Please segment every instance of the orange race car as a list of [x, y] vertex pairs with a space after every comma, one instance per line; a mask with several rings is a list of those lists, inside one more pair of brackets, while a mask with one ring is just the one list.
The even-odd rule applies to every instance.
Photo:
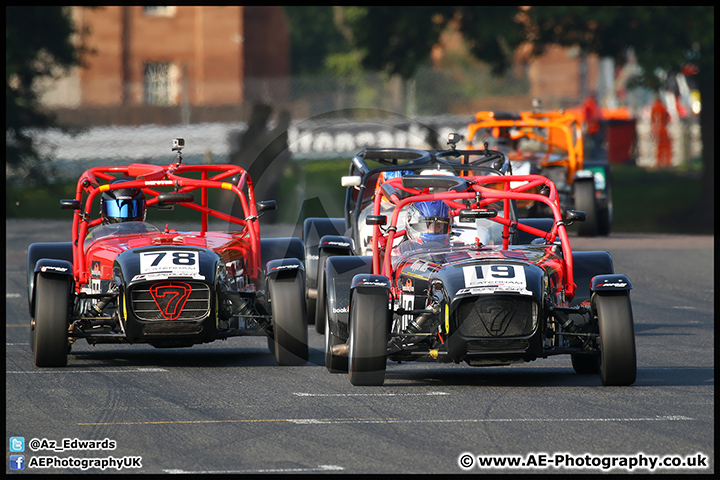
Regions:
[[[556, 184], [563, 210], [573, 209], [585, 211], [588, 219], [578, 227], [578, 234], [584, 236], [609, 235], [612, 216], [612, 201], [609, 163], [605, 160], [586, 161], [583, 157], [583, 140], [581, 122], [575, 113], [560, 110], [534, 112], [528, 111], [516, 113], [485, 111], [477, 112], [468, 127], [467, 140], [469, 150], [475, 144], [488, 142], [491, 148], [505, 152], [511, 162], [514, 174], [539, 174], [547, 177]], [[544, 206], [535, 202], [526, 202], [518, 205], [530, 216], [547, 216]]]

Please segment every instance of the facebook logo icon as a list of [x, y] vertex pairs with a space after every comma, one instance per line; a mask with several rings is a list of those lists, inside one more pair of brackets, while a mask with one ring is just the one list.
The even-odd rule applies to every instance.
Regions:
[[13, 470], [24, 470], [25, 466], [25, 459], [24, 455], [10, 455], [9, 464], [10, 469]]

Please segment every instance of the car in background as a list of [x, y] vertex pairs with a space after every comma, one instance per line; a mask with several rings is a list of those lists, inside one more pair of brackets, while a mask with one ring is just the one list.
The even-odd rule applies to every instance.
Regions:
[[[330, 373], [346, 373], [353, 385], [383, 385], [388, 361], [411, 362], [467, 363], [472, 366], [496, 366], [527, 362], [555, 355], [569, 355], [577, 374], [598, 374], [603, 385], [631, 385], [636, 379], [636, 352], [629, 278], [614, 272], [611, 255], [603, 251], [572, 252], [566, 228], [575, 221], [584, 221], [584, 213], [571, 210], [562, 214], [556, 186], [546, 177], [538, 175], [408, 175], [389, 179], [380, 188], [394, 206], [389, 214], [382, 210], [381, 196], [375, 196], [372, 213], [366, 220], [373, 228], [372, 255], [340, 255], [328, 257], [324, 265], [325, 366]], [[401, 218], [412, 204], [443, 201], [449, 210], [448, 217], [476, 223], [477, 233], [474, 242], [449, 232], [447, 241], [414, 244], [408, 235], [411, 219], [401, 228]], [[512, 200], [543, 203], [552, 214], [549, 228], [533, 226], [532, 219], [513, 218]], [[500, 225], [500, 236], [487, 235], [488, 222]], [[497, 189], [497, 183], [514, 187]], [[531, 193], [537, 188], [547, 193]], [[480, 238], [492, 238], [488, 244]]]
[[[545, 176], [555, 183], [563, 210], [572, 209], [586, 212], [586, 221], [577, 227], [577, 233], [581, 236], [606, 236], [610, 233], [613, 211], [611, 175], [608, 159], [584, 159], [581, 121], [575, 113], [568, 111], [525, 111], [517, 113], [486, 111], [476, 113], [468, 128], [466, 139], [469, 148], [480, 140], [491, 142], [492, 148], [503, 151], [510, 158], [513, 174], [539, 174]], [[538, 202], [526, 201], [518, 206], [525, 212], [520, 215], [537, 216], [551, 216], [547, 208]]]
[[[301, 365], [308, 361], [307, 322], [305, 311], [303, 245], [299, 238], [261, 238], [258, 220], [262, 212], [276, 208], [275, 201], [255, 202], [252, 180], [244, 169], [234, 165], [187, 165], [182, 163], [183, 139], [176, 139], [173, 146], [178, 158], [166, 166], [136, 163], [125, 166], [95, 167], [86, 170], [78, 179], [75, 199], [60, 200], [61, 208], [72, 210], [71, 242], [31, 243], [27, 253], [27, 276], [29, 311], [31, 317], [30, 344], [38, 367], [61, 367], [67, 364], [72, 345], [83, 338], [90, 344], [118, 343], [125, 344], [144, 343], [159, 348], [187, 347], [243, 335], [266, 336], [278, 365]], [[198, 224], [194, 229], [158, 227], [143, 220], [113, 223], [104, 222], [97, 209], [101, 196], [123, 190], [141, 191], [143, 208], [173, 211], [177, 207], [197, 212]], [[242, 217], [237, 217], [209, 206], [209, 198], [215, 192], [229, 192], [242, 208]], [[210, 229], [208, 218], [225, 222], [227, 229]], [[119, 209], [130, 208], [128, 200], [121, 200]]]

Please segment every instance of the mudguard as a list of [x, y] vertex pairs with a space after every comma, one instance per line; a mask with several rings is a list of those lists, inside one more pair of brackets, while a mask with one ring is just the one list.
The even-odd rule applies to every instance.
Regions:
[[266, 266], [266, 276], [265, 278], [266, 282], [271, 279], [286, 277], [293, 277], [299, 275], [304, 275], [304, 267], [302, 261], [296, 258], [283, 258], [269, 261]]
[[325, 265], [325, 282], [327, 294], [326, 305], [331, 333], [345, 341], [349, 336], [348, 327], [349, 309], [351, 294], [351, 287], [354, 277], [359, 274], [370, 275], [372, 271], [372, 256], [335, 256], [329, 257]]
[[303, 240], [305, 248], [305, 257], [304, 255], [307, 283], [307, 288], [314, 289], [317, 287], [319, 247], [321, 238], [327, 235], [341, 235], [345, 230], [345, 220], [341, 218], [325, 218], [311, 217], [304, 220], [303, 231]]
[[[73, 247], [71, 242], [50, 242], [46, 243], [33, 243], [28, 247], [27, 258], [27, 274], [28, 302], [31, 317], [33, 312], [33, 302], [32, 302], [35, 279], [36, 267], [38, 260], [43, 259], [53, 259], [64, 260], [72, 264], [73, 258]], [[72, 266], [69, 271], [72, 276]]]
[[589, 299], [593, 290], [591, 286], [591, 281], [596, 277], [614, 273], [612, 258], [608, 252], [604, 251], [583, 251], [583, 252], [573, 252], [573, 276], [577, 287], [576, 292], [571, 304], [578, 305], [584, 301]]
[[36, 262], [32, 277], [32, 285], [29, 290], [29, 305], [31, 318], [32, 316], [33, 318], [35, 299], [34, 291], [35, 279], [38, 273], [47, 273], [69, 277], [72, 283], [74, 280], [72, 263], [66, 260], [43, 258]]
[[279, 238], [275, 238], [261, 239], [261, 266], [266, 269], [264, 271], [265, 275], [269, 271], [266, 267], [268, 262], [275, 259], [292, 258], [298, 259], [302, 262], [305, 257], [305, 249], [302, 240], [296, 237], [283, 237]]
[[609, 274], [607, 275], [597, 275], [592, 278], [590, 287], [592, 292], [601, 291], [628, 291], [632, 289], [632, 285], [627, 276], [622, 274]]

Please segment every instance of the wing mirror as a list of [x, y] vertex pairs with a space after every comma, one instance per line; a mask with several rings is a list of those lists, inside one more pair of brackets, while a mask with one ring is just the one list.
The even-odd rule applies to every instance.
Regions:
[[355, 187], [360, 186], [362, 179], [360, 176], [343, 176], [341, 179], [341, 183], [343, 187]]
[[61, 199], [60, 202], [60, 208], [63, 209], [67, 209], [76, 210], [80, 209], [80, 201], [73, 199]]
[[277, 204], [275, 200], [264, 200], [266, 201], [261, 201], [256, 203], [257, 212], [260, 213], [266, 211], [270, 211], [277, 210]]
[[383, 215], [368, 215], [366, 218], [366, 224], [369, 225], [385, 225], [387, 222], [387, 216]]
[[572, 225], [572, 223], [576, 221], [580, 222], [584, 222], [586, 219], [586, 212], [582, 211], [571, 210], [567, 210], [564, 221], [567, 226]]

